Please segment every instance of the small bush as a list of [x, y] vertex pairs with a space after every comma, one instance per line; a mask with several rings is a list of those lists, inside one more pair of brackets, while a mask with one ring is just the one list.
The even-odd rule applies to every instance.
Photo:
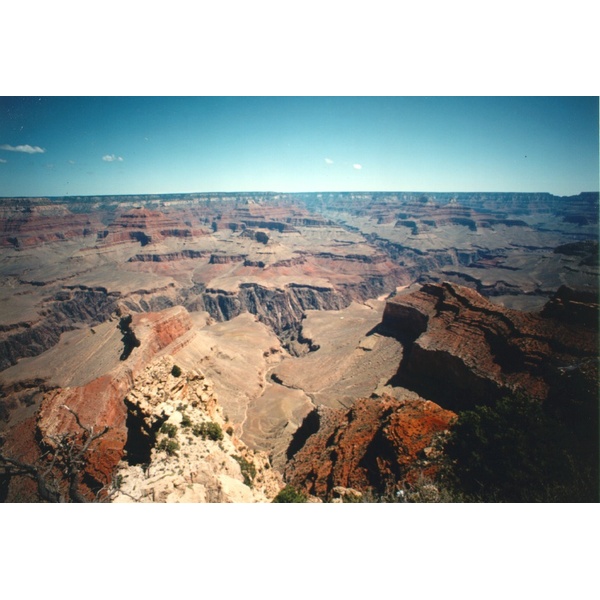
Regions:
[[253, 482], [256, 475], [256, 469], [253, 463], [249, 462], [244, 458], [237, 455], [233, 455], [233, 458], [237, 461], [240, 466], [241, 472], [244, 479], [244, 484], [251, 488], [253, 487]]
[[178, 442], [176, 440], [164, 438], [157, 446], [158, 450], [164, 451], [170, 456], [177, 456], [177, 451], [180, 447]]
[[171, 423], [163, 423], [159, 431], [164, 434], [165, 434], [170, 438], [174, 438], [178, 430], [177, 426]]
[[190, 427], [192, 426], [192, 422], [189, 416], [185, 414], [183, 414], [181, 424], [182, 427]]
[[182, 372], [180, 367], [176, 365], [175, 364], [172, 368], [171, 373], [172, 376], [177, 378], [181, 376]]
[[208, 438], [213, 441], [219, 441], [223, 439], [223, 432], [219, 424], [214, 422], [207, 422], [203, 423], [194, 425], [192, 431], [197, 437], [201, 436], [204, 440]]
[[298, 491], [290, 485], [286, 485], [271, 502], [276, 503], [303, 503], [307, 501], [306, 496], [302, 493]]

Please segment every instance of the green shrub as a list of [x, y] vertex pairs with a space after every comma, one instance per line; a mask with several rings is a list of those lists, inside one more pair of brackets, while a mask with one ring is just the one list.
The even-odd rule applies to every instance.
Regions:
[[177, 426], [171, 423], [163, 423], [159, 431], [164, 434], [168, 435], [169, 438], [174, 438], [178, 430]]
[[172, 368], [171, 373], [172, 376], [177, 378], [181, 376], [182, 372], [180, 367], [176, 365], [175, 364]]
[[177, 456], [177, 451], [180, 447], [179, 443], [176, 440], [165, 438], [156, 446], [158, 450], [164, 451], [170, 456]]
[[190, 427], [192, 426], [192, 422], [189, 416], [185, 414], [183, 414], [181, 424], [182, 427]]
[[256, 475], [256, 469], [254, 464], [248, 461], [243, 457], [236, 455], [231, 456], [237, 461], [240, 466], [241, 472], [244, 479], [244, 484], [251, 488], [252, 488], [254, 479]]
[[500, 400], [493, 406], [479, 406], [460, 414], [446, 445], [445, 452], [451, 461], [450, 476], [458, 490], [464, 494], [467, 500], [499, 502], [550, 502], [597, 501], [597, 489], [589, 482], [594, 482], [581, 467], [582, 463], [577, 446], [579, 441], [564, 424], [546, 411], [541, 403], [519, 395]]
[[197, 437], [201, 436], [204, 440], [208, 438], [213, 441], [219, 441], [223, 439], [223, 432], [219, 424], [214, 422], [205, 422], [203, 423], [194, 425], [192, 429], [193, 434], [197, 436]]
[[301, 492], [297, 491], [294, 487], [290, 485], [286, 485], [271, 502], [276, 503], [303, 503], [307, 501], [307, 497]]

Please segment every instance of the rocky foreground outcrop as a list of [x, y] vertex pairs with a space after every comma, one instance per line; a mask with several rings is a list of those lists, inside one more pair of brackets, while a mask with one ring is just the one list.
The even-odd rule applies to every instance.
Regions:
[[113, 501], [120, 502], [269, 502], [283, 487], [281, 475], [272, 469], [266, 453], [252, 451], [233, 434], [216, 399], [211, 383], [200, 373], [184, 373], [178, 368], [171, 357], [164, 357], [149, 365], [135, 380], [133, 387], [125, 399], [129, 412], [129, 436], [124, 457], [117, 469], [115, 476], [119, 489]]
[[331, 499], [334, 489], [340, 486], [364, 491], [373, 490], [377, 493], [385, 493], [394, 489], [400, 481], [410, 485], [422, 476], [434, 477], [438, 467], [436, 459], [439, 455], [439, 445], [455, 416], [453, 412], [443, 409], [432, 402], [407, 394], [407, 398], [401, 400], [389, 397], [359, 399], [348, 412], [320, 407], [308, 415], [289, 448], [293, 455], [285, 470], [285, 479], [295, 487], [322, 498]]

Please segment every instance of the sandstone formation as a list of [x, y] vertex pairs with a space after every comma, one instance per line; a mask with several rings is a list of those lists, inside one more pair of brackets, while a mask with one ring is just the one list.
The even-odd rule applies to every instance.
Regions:
[[[122, 456], [127, 438], [126, 418], [127, 413], [123, 398], [131, 388], [134, 376], [155, 356], [163, 350], [171, 351], [176, 347], [177, 341], [191, 326], [189, 315], [181, 306], [156, 314], [137, 315], [133, 322], [133, 329], [139, 344], [128, 358], [110, 371], [85, 385], [78, 387], [53, 389], [44, 395], [34, 421], [28, 422], [35, 427], [35, 439], [39, 440], [38, 454], [55, 445], [53, 440], [65, 435], [81, 436], [82, 432], [76, 421], [75, 413], [84, 427], [91, 428], [97, 432], [108, 426], [108, 432], [99, 440], [95, 451], [90, 454], [85, 472], [87, 488], [97, 490], [110, 483], [115, 468]], [[14, 437], [14, 430], [9, 430], [3, 449], [15, 458], [15, 452], [18, 448], [18, 438]]]
[[157, 211], [153, 211], [143, 208], [139, 208], [122, 214], [113, 221], [109, 228], [98, 232], [98, 242], [103, 246], [108, 246], [136, 241], [142, 246], [162, 241], [165, 237], [190, 238], [196, 235], [201, 235], [201, 231], [194, 231], [181, 223], [179, 219], [174, 218]]
[[[131, 328], [140, 342], [123, 364], [84, 386], [53, 390], [45, 394], [36, 416], [10, 431], [3, 442], [2, 451], [8, 456], [35, 463], [40, 453], [55, 450], [57, 441], [67, 434], [77, 439], [83, 432], [76, 419], [85, 427], [96, 432], [109, 429], [90, 449], [83, 474], [83, 489], [89, 500], [102, 489], [100, 499], [104, 498], [116, 479], [122, 487], [116, 497], [117, 501], [222, 502], [246, 502], [267, 501], [276, 495], [282, 486], [280, 474], [271, 469], [267, 455], [249, 450], [231, 431], [220, 440], [196, 439], [203, 423], [216, 423], [225, 433], [229, 428], [209, 382], [199, 373], [181, 372], [170, 355], [177, 352], [191, 326], [189, 315], [185, 309], [179, 307], [156, 314], [135, 315]], [[11, 491], [12, 497], [36, 497], [30, 483], [20, 481]], [[168, 453], [160, 443], [161, 439], [176, 442], [184, 448], [181, 452]], [[171, 437], [160, 435], [160, 428], [165, 424], [180, 428], [181, 432]], [[29, 439], [29, 447], [22, 447], [22, 439]], [[167, 355], [154, 360], [161, 352]]]
[[56, 242], [62, 242], [92, 236], [101, 224], [96, 215], [84, 214], [74, 214], [68, 210], [67, 205], [51, 205], [41, 202], [29, 201], [20, 205], [6, 206], [0, 207], [0, 247], [21, 249]]
[[311, 494], [331, 499], [335, 485], [384, 494], [415, 484], [419, 480], [433, 480], [441, 458], [442, 442], [458, 411], [484, 404], [491, 405], [503, 397], [521, 393], [533, 402], [546, 402], [549, 411], [582, 437], [580, 443], [593, 449], [598, 427], [597, 402], [598, 370], [598, 298], [566, 288], [560, 288], [541, 314], [524, 313], [496, 306], [471, 289], [447, 283], [405, 290], [387, 301], [380, 332], [398, 338], [405, 348], [397, 372], [390, 382], [399, 400], [385, 396], [359, 400], [348, 411], [334, 410], [321, 406], [308, 414], [289, 446], [285, 480]]

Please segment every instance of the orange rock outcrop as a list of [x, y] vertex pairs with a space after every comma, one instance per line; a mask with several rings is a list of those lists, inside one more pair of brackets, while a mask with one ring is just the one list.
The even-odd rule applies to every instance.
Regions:
[[377, 399], [367, 398], [358, 400], [349, 411], [321, 408], [317, 410], [320, 427], [293, 456], [285, 471], [286, 480], [296, 487], [316, 496], [330, 498], [333, 488], [340, 486], [364, 491], [370, 489], [380, 493], [390, 491], [399, 482], [413, 483], [420, 475], [433, 476], [438, 468], [433, 457], [436, 453], [436, 439], [448, 429], [455, 414], [438, 406], [432, 402], [415, 399], [400, 400], [386, 396]]

